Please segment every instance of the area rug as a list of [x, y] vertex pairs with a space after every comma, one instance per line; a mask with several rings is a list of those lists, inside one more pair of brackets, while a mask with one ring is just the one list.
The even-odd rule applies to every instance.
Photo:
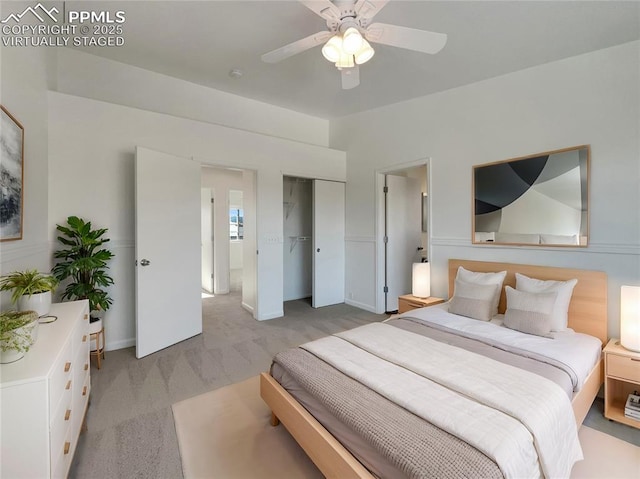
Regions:
[[[172, 406], [183, 469], [184, 478], [237, 479], [274, 479], [319, 478], [323, 477], [282, 425], [273, 428], [269, 423], [270, 411], [259, 395], [259, 380], [257, 376], [244, 381], [224, 387], [177, 403]], [[584, 426], [578, 431], [585, 458], [574, 466], [571, 479], [605, 478], [612, 479], [635, 477], [640, 469], [640, 448], [629, 443], [591, 428]]]
[[242, 382], [231, 385], [176, 403], [172, 406], [183, 470], [184, 478], [239, 479], [263, 478], [288, 479], [322, 478], [322, 475], [282, 425], [275, 427], [270, 426], [270, 411], [259, 395], [259, 379], [258, 375]]

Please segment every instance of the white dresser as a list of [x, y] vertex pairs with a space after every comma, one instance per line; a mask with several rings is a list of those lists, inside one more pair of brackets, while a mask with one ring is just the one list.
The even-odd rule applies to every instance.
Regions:
[[59, 317], [54, 323], [40, 324], [36, 342], [25, 356], [15, 363], [0, 365], [0, 478], [63, 478], [67, 476], [86, 411], [90, 390], [89, 335], [88, 331], [89, 317], [88, 300], [53, 304], [49, 314]]

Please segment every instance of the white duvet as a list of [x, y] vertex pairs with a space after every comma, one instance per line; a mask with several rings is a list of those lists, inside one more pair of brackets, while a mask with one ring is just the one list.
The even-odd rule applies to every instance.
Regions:
[[396, 317], [410, 317], [458, 331], [474, 338], [483, 338], [492, 345], [501, 344], [504, 350], [517, 350], [530, 353], [528, 356], [541, 360], [545, 357], [564, 365], [570, 374], [575, 392], [579, 391], [588, 375], [600, 359], [602, 344], [598, 338], [584, 334], [570, 331], [566, 332], [556, 333], [554, 339], [527, 334], [501, 326], [501, 321], [485, 322], [453, 314], [448, 312], [448, 303], [440, 305], [413, 310]]
[[306, 349], [346, 374], [417, 415], [467, 442], [493, 459], [507, 478], [555, 477], [568, 477], [574, 463], [583, 458], [571, 405], [563, 390], [550, 380], [512, 366], [385, 324], [375, 323], [302, 345]]

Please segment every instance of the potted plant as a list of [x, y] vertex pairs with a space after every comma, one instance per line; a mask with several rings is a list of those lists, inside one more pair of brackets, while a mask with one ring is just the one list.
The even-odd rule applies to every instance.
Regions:
[[56, 238], [64, 247], [53, 254], [57, 262], [52, 270], [55, 277], [61, 282], [68, 280], [61, 299], [79, 300], [88, 299], [93, 321], [100, 319], [95, 316], [95, 312], [108, 310], [113, 302], [105, 288], [113, 283], [113, 279], [108, 274], [108, 263], [115, 255], [102, 246], [110, 240], [105, 238], [106, 228], [93, 229], [91, 223], [75, 216], [69, 216], [67, 220], [67, 225], [57, 225], [57, 230], [62, 234]]
[[22, 358], [35, 341], [37, 333], [38, 321], [38, 313], [34, 311], [9, 311], [0, 314], [0, 363], [4, 364], [16, 361]]
[[39, 316], [46, 316], [49, 312], [51, 304], [51, 295], [58, 283], [57, 279], [52, 275], [39, 272], [35, 269], [22, 271], [14, 271], [0, 279], [0, 291], [12, 291], [11, 299], [13, 303], [17, 302], [19, 311], [27, 311], [32, 310], [37, 312]]

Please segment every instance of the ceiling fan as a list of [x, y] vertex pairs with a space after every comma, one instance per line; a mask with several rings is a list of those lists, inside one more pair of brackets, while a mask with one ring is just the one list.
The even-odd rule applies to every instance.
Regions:
[[323, 56], [341, 71], [343, 89], [350, 89], [359, 85], [359, 66], [372, 58], [375, 51], [368, 42], [378, 43], [431, 54], [437, 53], [445, 46], [447, 39], [446, 34], [381, 23], [370, 23], [374, 16], [387, 4], [389, 0], [297, 0], [325, 20], [329, 30], [319, 32], [262, 55], [262, 61], [269, 63], [276, 63], [297, 54], [324, 43], [322, 50]]

